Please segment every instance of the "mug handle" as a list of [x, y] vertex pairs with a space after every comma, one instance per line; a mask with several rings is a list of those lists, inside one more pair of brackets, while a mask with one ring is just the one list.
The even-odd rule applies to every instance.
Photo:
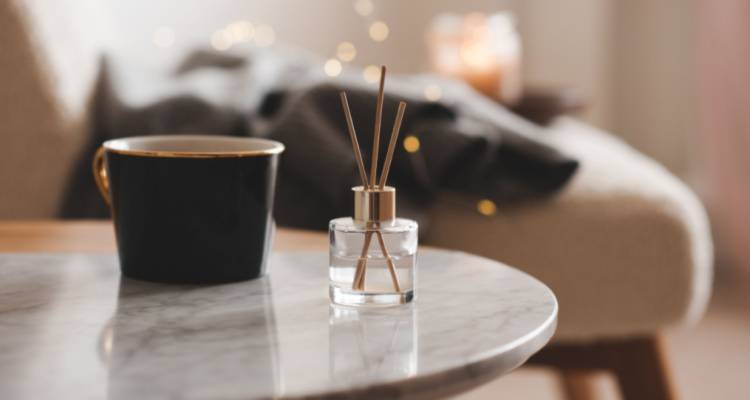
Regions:
[[92, 165], [94, 178], [101, 195], [108, 206], [111, 206], [111, 201], [109, 191], [109, 183], [104, 161], [105, 148], [101, 145], [97, 150], [94, 156]]

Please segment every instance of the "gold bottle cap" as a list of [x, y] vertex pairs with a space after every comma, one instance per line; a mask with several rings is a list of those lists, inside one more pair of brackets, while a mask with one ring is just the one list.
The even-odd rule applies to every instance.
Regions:
[[357, 186], [352, 188], [354, 195], [354, 220], [361, 222], [379, 222], [392, 220], [396, 218], [395, 209], [395, 203], [396, 191], [394, 187], [386, 186], [382, 189], [377, 188], [371, 189], [366, 189], [362, 186]]

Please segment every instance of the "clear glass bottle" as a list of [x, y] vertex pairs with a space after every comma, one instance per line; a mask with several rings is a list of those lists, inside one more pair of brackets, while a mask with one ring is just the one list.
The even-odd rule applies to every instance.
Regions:
[[418, 238], [418, 225], [414, 220], [395, 218], [395, 189], [386, 186], [383, 190], [368, 190], [361, 187], [355, 187], [355, 218], [345, 217], [332, 220], [329, 225], [330, 249], [329, 261], [330, 297], [335, 304], [352, 306], [367, 305], [396, 305], [413, 301], [416, 273]]

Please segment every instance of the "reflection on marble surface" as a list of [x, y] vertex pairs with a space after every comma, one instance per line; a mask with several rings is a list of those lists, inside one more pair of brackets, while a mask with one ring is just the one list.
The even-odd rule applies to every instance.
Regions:
[[410, 306], [369, 310], [333, 308], [327, 299], [327, 254], [318, 253], [277, 253], [271, 258], [270, 276], [253, 281], [224, 285], [202, 286], [164, 285], [121, 279], [114, 255], [0, 255], [0, 399], [34, 399], [279, 398], [343, 396], [364, 398], [437, 397], [477, 384], [516, 368], [548, 341], [555, 328], [557, 306], [553, 295], [544, 285], [516, 270], [488, 260], [455, 252], [425, 251], [420, 254], [419, 299]]
[[[115, 315], [104, 331], [103, 352], [107, 357], [109, 379], [108, 392], [110, 399], [180, 398], [184, 392], [195, 398], [228, 398], [261, 397], [278, 391], [278, 357], [274, 343], [276, 331], [268, 279], [260, 279], [249, 294], [234, 285], [198, 286], [180, 286], [150, 283], [121, 278]], [[153, 390], [156, 386], [161, 388], [155, 397]]]
[[393, 308], [354, 308], [338, 306], [332, 304], [329, 309], [329, 331], [330, 371], [331, 379], [346, 381], [353, 385], [365, 384], [375, 377], [380, 380], [389, 381], [408, 378], [415, 375], [417, 370], [417, 349], [416, 308], [411, 304]]

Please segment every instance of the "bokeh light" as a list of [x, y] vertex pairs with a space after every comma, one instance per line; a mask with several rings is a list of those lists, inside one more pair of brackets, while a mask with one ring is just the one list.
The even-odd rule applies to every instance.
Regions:
[[247, 42], [253, 39], [255, 33], [255, 29], [253, 25], [248, 21], [240, 20], [242, 21], [236, 21], [228, 25], [225, 30], [231, 35], [233, 43], [238, 43]]
[[373, 65], [369, 65], [363, 69], [363, 74], [364, 80], [368, 83], [374, 83], [379, 82], [380, 76], [380, 67]]
[[156, 29], [153, 35], [153, 42], [157, 47], [164, 48], [170, 47], [174, 44], [175, 38], [174, 32], [171, 28], [163, 26]]
[[342, 71], [342, 65], [339, 60], [335, 59], [330, 59], [325, 62], [324, 67], [324, 71], [328, 76], [333, 77], [340, 75]]
[[415, 136], [411, 135], [404, 137], [403, 145], [405, 150], [410, 153], [414, 153], [418, 151], [420, 147], [420, 143], [419, 139]]
[[481, 199], [477, 204], [477, 211], [481, 214], [485, 216], [492, 216], [496, 214], [497, 210], [496, 204], [492, 201], [488, 199]]
[[230, 48], [233, 43], [233, 39], [231, 33], [224, 29], [221, 29], [214, 32], [211, 37], [211, 46], [216, 50], [220, 51], [224, 51]]
[[337, 57], [342, 61], [346, 62], [350, 62], [354, 60], [356, 56], [357, 52], [355, 46], [350, 42], [345, 41], [340, 43], [337, 47]]
[[374, 6], [371, 0], [355, 0], [353, 5], [354, 5], [355, 12], [361, 16], [365, 17], [371, 15], [374, 9]]
[[375, 21], [370, 25], [369, 30], [369, 35], [372, 40], [379, 42], [386, 40], [389, 34], [389, 27], [385, 22], [381, 21]]
[[442, 91], [441, 87], [435, 84], [430, 84], [425, 87], [424, 91], [424, 95], [427, 100], [432, 101], [437, 101], [441, 99], [442, 97]]

